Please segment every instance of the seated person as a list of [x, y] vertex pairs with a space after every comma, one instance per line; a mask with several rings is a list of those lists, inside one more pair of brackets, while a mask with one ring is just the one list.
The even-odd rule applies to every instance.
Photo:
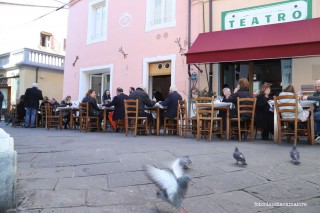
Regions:
[[50, 105], [54, 107], [58, 107], [61, 105], [55, 100], [57, 99], [53, 98], [50, 100]]
[[302, 99], [305, 100], [313, 100], [319, 102], [316, 105], [314, 112], [314, 129], [315, 137], [318, 138], [316, 137], [320, 136], [320, 79], [315, 82], [315, 92], [310, 96], [303, 96]]
[[99, 117], [99, 125], [100, 125], [103, 119], [103, 114], [100, 110], [97, 104], [96, 95], [96, 93], [94, 89], [89, 89], [82, 101], [83, 102], [88, 102], [89, 104], [89, 116]]
[[[68, 111], [63, 111], [63, 121], [64, 129], [68, 129], [68, 128], [70, 121], [70, 112]], [[69, 106], [70, 107], [72, 106], [71, 97], [72, 96], [66, 96], [64, 100], [62, 100], [60, 105], [61, 107], [65, 107]]]
[[102, 103], [105, 104], [112, 102], [111, 101], [110, 89], [109, 91], [108, 89], [104, 91], [102, 98]]
[[155, 89], [153, 89], [153, 98], [154, 98], [156, 102], [163, 101], [164, 99], [164, 98], [162, 94], [162, 93]]
[[[309, 115], [309, 111], [307, 110], [303, 110], [303, 109], [299, 102], [298, 105], [298, 118], [303, 122], [304, 122], [308, 119]], [[283, 88], [283, 92], [280, 93], [279, 96], [290, 95], [295, 95], [295, 90], [293, 85], [291, 84], [289, 84], [284, 90]], [[290, 112], [282, 112], [281, 115], [282, 118], [295, 118], [295, 114]], [[280, 103], [295, 103], [295, 99], [283, 99], [278, 102]], [[294, 109], [294, 106], [290, 107], [290, 106], [285, 107], [289, 109]], [[281, 107], [280, 108], [281, 110]]]
[[19, 121], [17, 122], [24, 121], [26, 113], [26, 110], [24, 104], [24, 95], [21, 95], [19, 101], [18, 105], [17, 106], [17, 118], [15, 118]]
[[[239, 81], [238, 86], [235, 88], [234, 93], [229, 96], [227, 100], [226, 98], [226, 102], [231, 102], [234, 104], [235, 108], [235, 110], [230, 110], [230, 118], [235, 117], [236, 117], [237, 113], [236, 111], [237, 107], [237, 98], [252, 98], [252, 96], [250, 92], [249, 91], [249, 83], [247, 79], [245, 78], [240, 78]], [[246, 119], [246, 118], [250, 119], [252, 115], [248, 114], [242, 114], [242, 119]]]
[[[223, 97], [222, 102], [227, 102], [227, 101], [231, 94], [231, 92], [230, 88], [226, 87], [222, 89]], [[226, 130], [226, 122], [227, 112], [224, 110], [220, 110], [218, 115], [217, 116], [222, 118], [223, 122], [222, 121], [223, 125], [223, 130]], [[230, 117], [232, 117], [231, 114], [231, 109], [230, 112]]]
[[172, 85], [169, 90], [169, 93], [165, 100], [158, 103], [161, 104], [163, 106], [167, 107], [167, 108], [165, 112], [165, 117], [169, 118], [173, 118], [177, 117], [177, 115], [178, 101], [183, 99], [182, 98], [181, 96], [177, 91], [177, 90], [176, 86]]
[[40, 109], [43, 105], [44, 107], [46, 103], [49, 103], [50, 105], [50, 101], [48, 97], [46, 96], [44, 96], [42, 101], [40, 105]]
[[148, 124], [151, 125], [153, 120], [153, 118], [152, 114], [145, 112], [145, 106], [150, 107], [154, 106], [155, 104], [155, 102], [150, 99], [148, 95], [145, 91], [143, 84], [142, 86], [136, 88], [136, 90], [132, 92], [129, 96], [129, 99], [133, 100], [138, 99], [138, 105], [139, 111], [138, 115], [142, 117], [148, 117]]
[[126, 118], [125, 117], [125, 113], [124, 100], [129, 99], [129, 96], [123, 93], [123, 89], [119, 87], [116, 92], [117, 94], [110, 103], [106, 104], [103, 104], [103, 106], [105, 106], [109, 107], [114, 106], [114, 111], [112, 114], [112, 120], [115, 121]]

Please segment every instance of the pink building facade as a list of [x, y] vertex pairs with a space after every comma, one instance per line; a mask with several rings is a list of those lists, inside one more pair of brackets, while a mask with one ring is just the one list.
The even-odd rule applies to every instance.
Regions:
[[[152, 98], [152, 89], [156, 89], [166, 95], [170, 85], [176, 85], [180, 94], [187, 99], [189, 84], [188, 66], [184, 55], [188, 49], [188, 1], [166, 0], [139, 0], [133, 1], [129, 0], [121, 1], [95, 0], [71, 1], [69, 12], [65, 64], [64, 86], [63, 95], [71, 95], [73, 99], [81, 101], [88, 89], [92, 88], [96, 90], [99, 100], [104, 90], [110, 89], [112, 96], [116, 95], [116, 87], [122, 87], [127, 94], [130, 86], [136, 87], [143, 84]], [[192, 13], [197, 17], [197, 9]], [[195, 18], [193, 26], [197, 25]]]

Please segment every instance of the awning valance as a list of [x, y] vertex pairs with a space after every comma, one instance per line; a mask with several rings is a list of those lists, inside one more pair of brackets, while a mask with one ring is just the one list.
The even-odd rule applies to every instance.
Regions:
[[320, 18], [315, 18], [313, 19], [285, 23], [238, 29], [212, 32], [199, 34], [199, 35], [191, 47], [186, 55], [188, 64], [195, 63], [211, 63], [235, 61], [258, 60], [263, 59], [280, 58], [297, 57], [301, 56], [320, 55]]

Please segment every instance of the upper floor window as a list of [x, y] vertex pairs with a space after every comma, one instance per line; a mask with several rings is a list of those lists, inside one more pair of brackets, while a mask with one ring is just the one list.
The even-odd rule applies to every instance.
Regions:
[[163, 28], [171, 27], [175, 27], [176, 25], [176, 0], [147, 0], [146, 20], [146, 24], [145, 31], [150, 31]]
[[93, 43], [106, 40], [107, 38], [107, 25], [106, 27], [107, 19], [107, 0], [94, 0], [89, 3], [89, 12], [88, 23], [87, 40], [87, 44]]
[[50, 47], [50, 41], [52, 34], [47, 32], [42, 31], [41, 33], [40, 31], [40, 46], [45, 47]]

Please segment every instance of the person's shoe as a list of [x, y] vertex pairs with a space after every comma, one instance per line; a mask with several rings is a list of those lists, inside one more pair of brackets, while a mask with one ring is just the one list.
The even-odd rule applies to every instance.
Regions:
[[316, 136], [318, 137], [316, 138], [314, 143], [320, 144], [320, 136]]
[[37, 128], [35, 126], [31, 126], [30, 128]]
[[25, 128], [29, 128], [29, 126], [25, 126]]

